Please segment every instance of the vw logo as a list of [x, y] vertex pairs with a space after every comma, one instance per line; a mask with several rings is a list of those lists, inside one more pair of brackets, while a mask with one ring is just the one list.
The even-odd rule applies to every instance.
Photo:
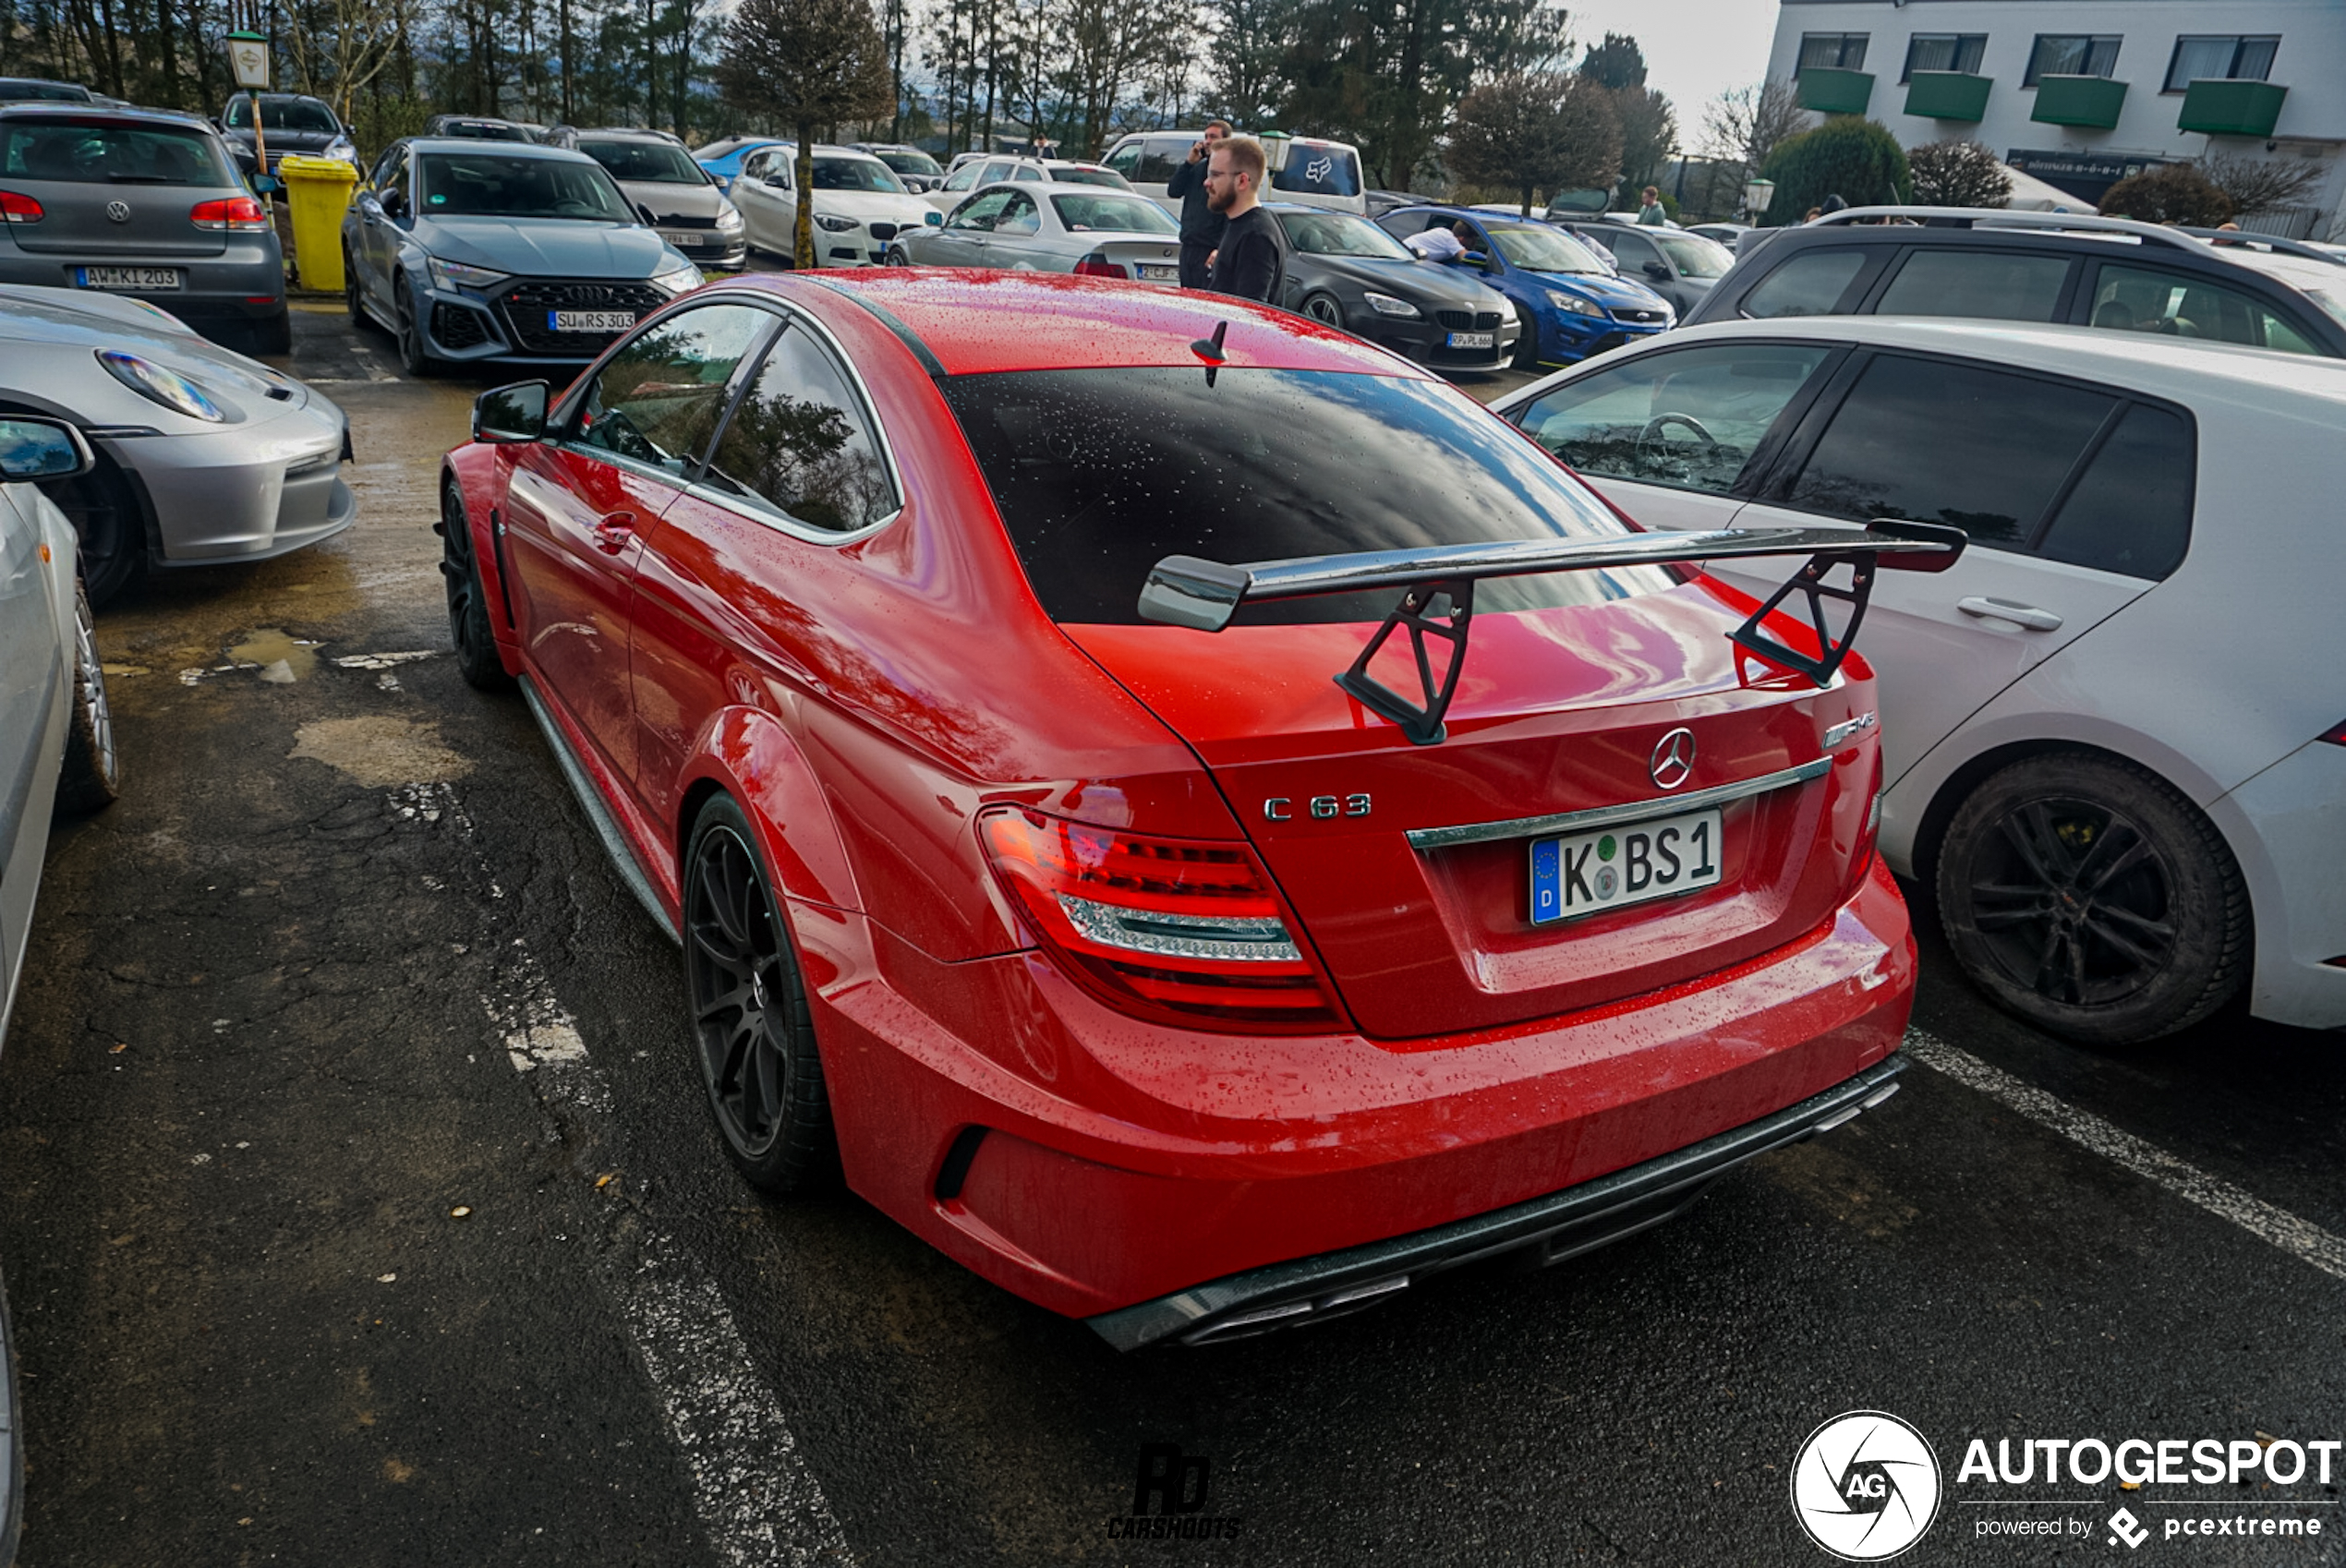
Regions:
[[1691, 776], [1696, 754], [1696, 742], [1690, 730], [1682, 727], [1669, 731], [1657, 743], [1650, 758], [1650, 777], [1656, 787], [1665, 790], [1675, 789]]
[[130, 219], [131, 210], [126, 201], [115, 199], [108, 202], [104, 210], [106, 215], [111, 222], [117, 223], [125, 223]]

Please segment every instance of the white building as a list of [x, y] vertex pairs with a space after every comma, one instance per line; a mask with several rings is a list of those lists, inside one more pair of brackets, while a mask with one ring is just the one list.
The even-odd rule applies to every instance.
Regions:
[[1803, 105], [1824, 112], [1863, 114], [1886, 125], [1906, 147], [1941, 139], [1979, 139], [2018, 169], [2094, 201], [2114, 180], [2147, 165], [2218, 153], [2315, 163], [2324, 176], [2301, 207], [2244, 221], [2244, 226], [2299, 236], [2338, 235], [2346, 223], [2346, 0], [1782, 0], [1768, 75], [1797, 80]]

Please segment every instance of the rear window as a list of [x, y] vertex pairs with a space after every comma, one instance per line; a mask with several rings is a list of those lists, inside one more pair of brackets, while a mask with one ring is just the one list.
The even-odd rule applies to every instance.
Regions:
[[1178, 227], [1155, 203], [1137, 195], [1052, 195], [1050, 200], [1062, 224], [1071, 232], [1108, 231], [1168, 235], [1178, 234]]
[[1113, 189], [1128, 189], [1130, 184], [1122, 175], [1110, 169], [1062, 166], [1048, 171], [1049, 177], [1058, 183], [1094, 186]]
[[[1210, 387], [1202, 368], [1117, 368], [949, 377], [940, 386], [970, 442], [1032, 585], [1047, 613], [1061, 623], [1138, 624], [1137, 599], [1149, 570], [1165, 556], [1182, 553], [1228, 563], [1518, 539], [1618, 537], [1628, 531], [1598, 500], [1521, 436], [1449, 388], [1380, 375], [1224, 368]], [[1666, 567], [1492, 580], [1477, 585], [1477, 609], [1488, 612], [1593, 603], [1663, 589], [1677, 580]], [[1383, 619], [1399, 596], [1384, 590], [1245, 607], [1239, 623], [1327, 623]]]
[[698, 186], [707, 184], [704, 171], [683, 150], [666, 142], [611, 140], [581, 140], [577, 148], [605, 166], [616, 179], [623, 181]]
[[813, 187], [817, 190], [852, 190], [907, 194], [905, 188], [893, 172], [875, 157], [816, 156], [813, 162]]
[[[264, 130], [280, 130], [305, 133], [337, 134], [343, 127], [324, 103], [308, 99], [263, 100], [260, 115]], [[252, 122], [252, 101], [241, 97], [229, 104], [226, 124], [234, 128], [250, 128]]]
[[35, 181], [217, 187], [237, 184], [212, 136], [199, 130], [116, 124], [87, 124], [43, 119], [0, 122], [0, 174]]
[[32, 79], [0, 79], [0, 101], [42, 101], [89, 103], [91, 97], [87, 90], [77, 85]]
[[1333, 198], [1358, 197], [1362, 189], [1358, 158], [1348, 147], [1298, 142], [1291, 147], [1286, 167], [1272, 173], [1271, 185], [1279, 191]]
[[1411, 253], [1385, 232], [1363, 218], [1343, 213], [1282, 211], [1276, 215], [1294, 249], [1303, 254], [1373, 258], [1403, 260], [1412, 259]]
[[892, 149], [874, 154], [899, 175], [910, 175], [926, 177], [939, 176], [944, 171], [926, 153], [912, 149]]

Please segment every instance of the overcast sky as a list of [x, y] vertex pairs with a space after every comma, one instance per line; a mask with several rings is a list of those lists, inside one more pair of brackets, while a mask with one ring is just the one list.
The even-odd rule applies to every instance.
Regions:
[[1649, 85], [1666, 94], [1676, 108], [1683, 143], [1699, 144], [1704, 105], [1723, 91], [1758, 82], [1764, 75], [1778, 9], [1774, 0], [1566, 0], [1574, 39], [1581, 47], [1600, 42], [1607, 31], [1626, 33], [1638, 39], [1649, 66]]

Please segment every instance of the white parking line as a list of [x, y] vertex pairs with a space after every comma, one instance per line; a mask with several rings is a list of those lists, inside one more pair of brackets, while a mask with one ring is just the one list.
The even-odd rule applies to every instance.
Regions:
[[[631, 1276], [601, 1270], [690, 1478], [695, 1510], [720, 1559], [730, 1568], [847, 1568], [855, 1562], [819, 1482], [800, 1456], [794, 1436], [712, 1277], [664, 1239], [643, 1246], [644, 1262]], [[609, 1114], [613, 1103], [607, 1079], [591, 1062], [586, 1041], [523, 940], [516, 937], [497, 954], [494, 991], [483, 1003], [516, 1071], [525, 1074], [551, 1111], [574, 1118]], [[392, 808], [405, 819], [446, 824], [469, 842], [475, 826], [450, 785], [437, 782], [403, 786], [391, 796]], [[506, 896], [482, 860], [478, 862], [493, 899]]]
[[1909, 1028], [1903, 1048], [1918, 1062], [1994, 1100], [2028, 1119], [2055, 1131], [2170, 1192], [2235, 1224], [2328, 1275], [2346, 1280], [2346, 1240], [2204, 1171], [2150, 1143], [2022, 1080], [1919, 1029]]

